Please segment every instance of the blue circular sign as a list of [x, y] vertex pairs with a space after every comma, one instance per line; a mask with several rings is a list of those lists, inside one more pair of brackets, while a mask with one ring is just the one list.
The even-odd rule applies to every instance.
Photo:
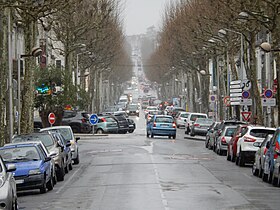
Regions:
[[210, 97], [211, 101], [215, 101], [216, 99], [217, 98], [213, 95]]
[[273, 96], [273, 91], [271, 89], [267, 89], [266, 91], [265, 89], [264, 96], [267, 98], [272, 98]]
[[250, 97], [250, 93], [247, 91], [243, 91], [242, 94], [243, 99], [248, 99]]
[[93, 125], [97, 124], [98, 122], [98, 116], [96, 114], [92, 114], [89, 119], [90, 123]]

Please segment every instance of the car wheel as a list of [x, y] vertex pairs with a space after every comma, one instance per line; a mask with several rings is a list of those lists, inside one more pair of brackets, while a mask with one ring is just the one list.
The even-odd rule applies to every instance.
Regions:
[[280, 187], [280, 168], [279, 170], [277, 184], [277, 186]]
[[55, 186], [57, 183], [57, 176], [55, 172], [53, 176], [53, 182]]
[[154, 134], [152, 132], [151, 134], [151, 138], [154, 138]]
[[127, 131], [130, 133], [133, 133], [134, 131], [134, 129], [132, 130]]
[[43, 194], [47, 192], [46, 179], [47, 178], [45, 178], [41, 187], [40, 188], [40, 193]]
[[244, 156], [244, 154], [241, 150], [240, 148], [239, 158], [238, 161], [238, 165], [242, 167], [243, 166], [245, 165]]
[[72, 160], [71, 160], [69, 164], [69, 170], [72, 170], [73, 169]]
[[74, 158], [74, 163], [75, 165], [79, 164], [80, 160], [79, 159], [79, 152], [77, 150], [77, 156], [75, 160]]
[[236, 157], [233, 153], [231, 156], [231, 161], [234, 162], [235, 162], [236, 158]]
[[265, 182], [267, 182], [268, 178], [268, 174], [264, 173], [264, 171], [263, 169], [262, 176], [262, 180]]
[[263, 173], [263, 169], [261, 167], [258, 172], [258, 177], [261, 178], [262, 178]]
[[15, 198], [15, 200], [12, 205], [12, 210], [18, 210], [19, 208], [18, 207], [17, 198]]
[[173, 135], [173, 139], [176, 139], [176, 135]]
[[272, 184], [273, 186], [277, 186], [278, 184], [278, 180], [275, 176], [273, 172], [272, 177]]
[[236, 157], [235, 161], [236, 165], [238, 165], [239, 159], [239, 153]]
[[49, 181], [48, 181], [46, 186], [49, 191], [53, 190], [54, 187], [53, 178], [52, 176]]
[[66, 164], [65, 169], [64, 167], [65, 170], [66, 175], [69, 171], [69, 164]]
[[57, 180], [60, 181], [64, 181], [65, 171], [63, 167], [59, 168], [59, 170], [57, 172]]
[[253, 165], [252, 169], [252, 173], [254, 176], [258, 176], [259, 172], [259, 169], [256, 168], [256, 165]]
[[103, 134], [104, 133], [102, 129], [97, 129], [96, 134]]
[[150, 133], [146, 132], [146, 135], [149, 139], [149, 134]]
[[230, 156], [228, 149], [227, 152], [227, 160], [230, 161], [231, 161], [231, 154]]
[[270, 170], [267, 177], [267, 182], [270, 183], [272, 183], [272, 172]]

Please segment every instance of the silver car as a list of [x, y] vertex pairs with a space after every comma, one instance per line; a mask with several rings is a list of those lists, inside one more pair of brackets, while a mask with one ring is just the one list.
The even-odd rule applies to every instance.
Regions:
[[5, 165], [1, 156], [0, 157], [0, 208], [3, 209], [18, 209], [17, 200], [17, 198], [16, 183], [12, 173], [10, 173], [16, 170], [16, 166], [13, 164], [7, 164], [7, 166]]
[[185, 127], [185, 124], [189, 114], [188, 112], [181, 111], [175, 116], [174, 120], [175, 119], [176, 124], [177, 128], [184, 127]]
[[204, 118], [198, 118], [191, 124], [190, 129], [190, 136], [201, 135], [206, 135], [210, 126], [213, 124], [213, 120], [212, 119]]
[[69, 140], [71, 144], [71, 146], [70, 146], [72, 157], [73, 162], [74, 160], [74, 164], [79, 164], [79, 156], [78, 143], [79, 137], [75, 138], [72, 130], [70, 126], [55, 126], [51, 127], [40, 129], [40, 132], [50, 130], [57, 131], [64, 137], [65, 143], [66, 145]]
[[215, 152], [220, 155], [221, 155], [226, 152], [228, 148], [228, 144], [232, 137], [234, 133], [237, 128], [237, 125], [232, 125], [234, 126], [227, 126], [223, 129], [221, 133], [218, 137], [216, 143], [216, 148]]

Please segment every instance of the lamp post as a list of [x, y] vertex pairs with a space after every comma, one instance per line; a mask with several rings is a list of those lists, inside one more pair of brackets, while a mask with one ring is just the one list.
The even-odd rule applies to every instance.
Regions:
[[[277, 69], [276, 73], [277, 85], [277, 95], [278, 111], [278, 125], [279, 127], [280, 119], [280, 105], [279, 107], [280, 99], [280, 73], [279, 68], [275, 68]], [[280, 52], [280, 49], [272, 49], [271, 44], [267, 42], [263, 42], [260, 46], [260, 47], [265, 53], [276, 52]], [[279, 59], [278, 57], [277, 59]]]

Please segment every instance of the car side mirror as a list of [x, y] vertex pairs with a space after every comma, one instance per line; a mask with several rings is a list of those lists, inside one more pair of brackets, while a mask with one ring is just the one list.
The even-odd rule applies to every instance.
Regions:
[[80, 137], [76, 137], [75, 139], [77, 143], [79, 139], [80, 141]]
[[7, 164], [7, 172], [12, 172], [16, 170], [16, 165], [14, 164]]
[[66, 146], [66, 147], [70, 147], [71, 146], [71, 142], [69, 141], [67, 141]]
[[266, 148], [269, 149], [270, 147], [270, 142], [269, 140], [266, 144]]
[[49, 157], [54, 157], [58, 155], [56, 152], [52, 151], [52, 153], [51, 151], [49, 155], [51, 156]]
[[53, 158], [49, 157], [46, 157], [44, 161], [47, 162], [51, 160]]
[[259, 147], [261, 146], [261, 143], [259, 142], [256, 142], [252, 144], [254, 145], [252, 146]]

